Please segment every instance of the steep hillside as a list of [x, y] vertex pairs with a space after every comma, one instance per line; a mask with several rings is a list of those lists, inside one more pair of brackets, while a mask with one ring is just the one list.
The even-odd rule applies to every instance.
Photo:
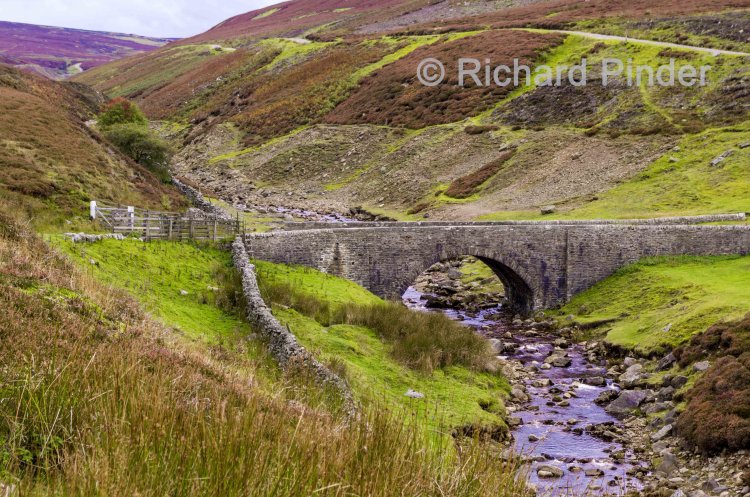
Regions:
[[91, 68], [125, 57], [154, 50], [168, 43], [171, 39], [151, 38], [128, 34], [92, 31], [0, 21], [0, 62], [16, 66], [21, 69], [32, 71], [54, 79], [64, 79]]
[[92, 31], [0, 21], [0, 62], [16, 66], [21, 69], [32, 71], [54, 79], [64, 79], [81, 72], [115, 60], [137, 54], [154, 50], [168, 43], [171, 39], [151, 38], [128, 34]]
[[[555, 204], [558, 216], [620, 215], [616, 191], [631, 191], [646, 176], [654, 193], [626, 214], [640, 216], [747, 209], [738, 186], [749, 179], [742, 136], [750, 116], [747, 57], [694, 49], [690, 47], [743, 51], [748, 49], [745, 26], [750, 5], [747, 0], [727, 0], [649, 3], [558, 0], [550, 2], [438, 2], [427, 5], [396, 1], [378, 9], [368, 3], [294, 1], [239, 16], [181, 44], [98, 68], [76, 78], [108, 94], [136, 99], [151, 118], [171, 123], [163, 127], [181, 150], [173, 164], [176, 174], [190, 178], [229, 202], [346, 211], [355, 206], [399, 218], [505, 218], [538, 216], [540, 207]], [[494, 66], [517, 58], [533, 67], [545, 64], [554, 68], [589, 61], [589, 84], [581, 88], [567, 83], [565, 68], [560, 86], [456, 86], [456, 61], [461, 57], [489, 58]], [[655, 68], [675, 60], [675, 67], [711, 65], [708, 85], [688, 87], [632, 86], [622, 77], [604, 86], [600, 66], [609, 57]], [[426, 56], [445, 61], [449, 77], [444, 84], [429, 89], [417, 81], [416, 68]], [[699, 194], [662, 201], [680, 183]], [[643, 40], [601, 39], [596, 33], [640, 36]], [[708, 165], [723, 153], [729, 153], [719, 168]], [[670, 47], [648, 41], [680, 43]]]
[[109, 202], [165, 208], [182, 206], [184, 202], [174, 189], [163, 184], [148, 171], [118, 154], [84, 123], [94, 115], [99, 103], [95, 94], [77, 92], [78, 85], [57, 83], [35, 75], [24, 73], [6, 66], [0, 66], [0, 194], [41, 226], [63, 228], [71, 225], [59, 224], [64, 220], [71, 220], [84, 215], [87, 211], [86, 203], [93, 199]]

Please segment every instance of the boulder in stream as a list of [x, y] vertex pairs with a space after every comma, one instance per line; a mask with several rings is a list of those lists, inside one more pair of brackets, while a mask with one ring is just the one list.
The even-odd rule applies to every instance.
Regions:
[[604, 408], [610, 414], [616, 417], [624, 417], [628, 415], [638, 408], [644, 401], [649, 394], [645, 391], [641, 390], [633, 390], [629, 391], [622, 391], [618, 397]]
[[537, 469], [537, 476], [540, 478], [559, 478], [564, 475], [564, 471], [560, 468], [550, 465], [540, 465]]

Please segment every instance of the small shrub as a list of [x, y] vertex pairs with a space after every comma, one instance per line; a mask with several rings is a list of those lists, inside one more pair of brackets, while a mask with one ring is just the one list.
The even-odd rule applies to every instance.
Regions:
[[171, 151], [167, 143], [155, 135], [146, 127], [135, 124], [117, 124], [106, 127], [103, 131], [106, 138], [123, 153], [151, 171], [160, 179], [167, 183], [170, 179], [168, 165], [171, 155]]
[[695, 362], [711, 357], [717, 357], [729, 355], [737, 357], [750, 352], [750, 313], [743, 320], [733, 323], [721, 323], [713, 326], [703, 333], [693, 336], [689, 343], [674, 350], [674, 354], [681, 367], [686, 367]]
[[115, 125], [126, 124], [135, 124], [144, 126], [147, 124], [147, 120], [137, 105], [122, 97], [119, 97], [109, 102], [102, 113], [98, 118], [98, 125], [104, 127]]
[[736, 451], [750, 448], [750, 351], [739, 358], [731, 356], [722, 357], [713, 364], [699, 380], [688, 396], [688, 404], [686, 410], [680, 415], [677, 425], [677, 432], [702, 452], [708, 454], [718, 454], [725, 450]]
[[243, 319], [247, 316], [247, 302], [244, 296], [241, 273], [237, 269], [232, 266], [220, 266], [215, 271], [216, 280], [219, 284], [215, 302], [216, 306], [228, 313], [239, 317]]

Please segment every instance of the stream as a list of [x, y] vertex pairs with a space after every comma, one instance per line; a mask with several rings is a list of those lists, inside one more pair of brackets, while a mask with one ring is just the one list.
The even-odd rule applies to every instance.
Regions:
[[[478, 333], [490, 339], [499, 339], [515, 351], [498, 357], [517, 365], [525, 373], [522, 377], [530, 400], [517, 406], [510, 418], [520, 418], [520, 424], [512, 429], [514, 449], [530, 462], [529, 479], [540, 495], [561, 496], [575, 493], [623, 495], [626, 491], [641, 489], [641, 483], [626, 474], [632, 472], [640, 465], [638, 457], [618, 443], [605, 441], [589, 434], [588, 425], [620, 422], [593, 401], [605, 390], [618, 388], [606, 376], [606, 365], [590, 363], [583, 345], [554, 343], [559, 337], [526, 324], [521, 325], [499, 306], [470, 314], [456, 309], [440, 309], [448, 316], [476, 329]], [[431, 311], [425, 304], [424, 295], [411, 286], [403, 296], [404, 303], [414, 310]], [[544, 366], [545, 361], [554, 351], [556, 355], [566, 353], [570, 364], [564, 367]]]
[[[502, 341], [506, 349], [499, 357], [513, 365], [521, 377], [512, 381], [512, 388], [522, 383], [529, 401], [508, 406], [512, 429], [512, 448], [529, 463], [529, 482], [536, 487], [538, 495], [554, 497], [569, 495], [623, 495], [629, 491], [642, 489], [642, 483], [630, 475], [643, 466], [636, 454], [617, 442], [597, 438], [590, 433], [590, 425], [621, 424], [618, 420], [606, 412], [603, 406], [594, 402], [605, 390], [619, 390], [607, 376], [606, 361], [591, 362], [583, 344], [561, 343], [554, 332], [540, 330], [527, 322], [521, 323], [499, 304], [474, 313], [452, 308], [436, 310], [427, 308], [425, 295], [411, 286], [403, 295], [403, 302], [408, 308], [428, 312], [441, 312], [472, 327], [484, 337]], [[274, 207], [266, 210], [312, 221], [350, 223], [358, 221], [339, 214], [324, 214], [305, 210]], [[566, 356], [561, 365], [544, 364], [552, 354]]]

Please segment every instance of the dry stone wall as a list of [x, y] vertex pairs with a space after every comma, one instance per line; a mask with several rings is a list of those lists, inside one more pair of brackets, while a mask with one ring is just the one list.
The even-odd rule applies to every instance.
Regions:
[[213, 204], [204, 198], [202, 194], [199, 191], [176, 178], [172, 178], [172, 182], [179, 191], [188, 198], [189, 201], [197, 208], [206, 213], [221, 219], [232, 220], [232, 216], [225, 210], [218, 206]]
[[345, 381], [331, 371], [314, 358], [297, 340], [291, 331], [280, 323], [273, 315], [270, 309], [261, 296], [254, 267], [250, 262], [242, 239], [238, 236], [232, 247], [234, 264], [241, 273], [243, 292], [247, 302], [248, 312], [247, 318], [257, 331], [263, 335], [267, 341], [270, 351], [274, 357], [284, 369], [292, 367], [304, 366], [313, 372], [316, 378], [321, 384], [334, 387], [344, 399], [345, 409], [350, 413], [354, 413], [354, 402], [349, 388]]

